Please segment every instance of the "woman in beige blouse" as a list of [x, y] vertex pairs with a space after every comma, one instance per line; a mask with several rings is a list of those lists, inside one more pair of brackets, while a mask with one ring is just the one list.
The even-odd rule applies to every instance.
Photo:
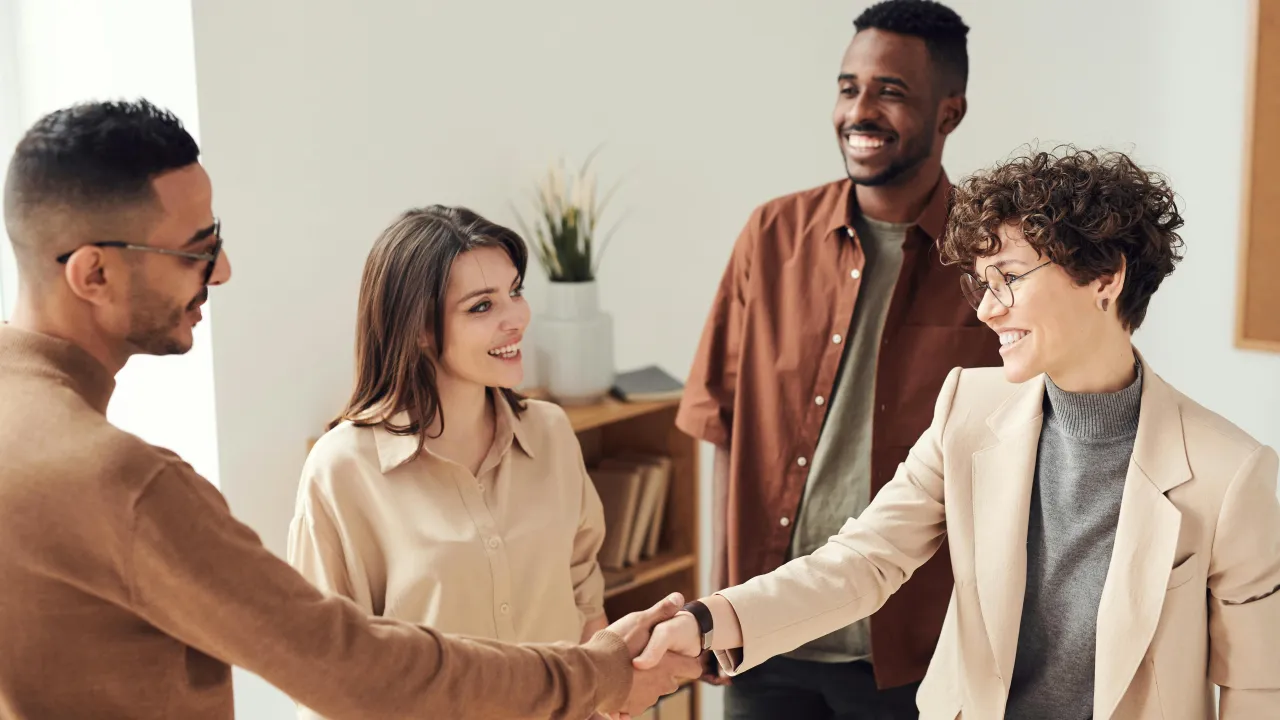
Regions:
[[370, 613], [429, 625], [446, 632], [517, 642], [580, 642], [606, 626], [602, 574], [596, 559], [605, 531], [601, 503], [587, 474], [577, 439], [563, 411], [556, 405], [522, 398], [510, 389], [522, 382], [521, 341], [531, 313], [521, 293], [528, 252], [520, 236], [465, 209], [434, 206], [405, 212], [376, 240], [365, 265], [359, 296], [355, 388], [345, 410], [313, 448], [304, 467], [288, 544], [288, 561], [322, 590], [349, 598]]

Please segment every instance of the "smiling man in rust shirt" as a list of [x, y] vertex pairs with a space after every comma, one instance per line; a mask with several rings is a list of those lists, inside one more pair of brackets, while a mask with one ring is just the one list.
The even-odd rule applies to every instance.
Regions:
[[230, 664], [241, 665], [331, 718], [584, 719], [596, 710], [638, 713], [699, 669], [695, 659], [668, 656], [660, 673], [633, 672], [630, 659], [641, 651], [653, 624], [676, 613], [678, 596], [620, 620], [582, 645], [521, 646], [446, 636], [428, 628], [369, 616], [348, 600], [324, 596], [231, 516], [221, 494], [178, 457], [111, 426], [104, 416], [118, 370], [135, 354], [169, 355], [187, 352], [210, 286], [227, 282], [231, 269], [195, 142], [172, 115], [141, 102], [86, 104], [54, 112], [37, 122], [17, 146], [5, 181], [5, 221], [19, 265], [20, 300], [11, 324], [0, 329], [0, 719], [23, 720], [53, 718], [225, 720], [233, 716]]
[[[713, 581], [720, 588], [739, 584], [819, 547], [851, 517], [860, 514], [929, 424], [938, 391], [951, 367], [999, 365], [998, 339], [979, 323], [957, 289], [957, 270], [942, 266], [934, 243], [944, 228], [951, 186], [941, 166], [943, 144], [966, 114], [967, 28], [953, 11], [937, 3], [918, 0], [890, 0], [867, 9], [855, 22], [856, 33], [842, 60], [833, 122], [849, 178], [767, 202], [753, 213], [736, 244], [706, 324], [677, 419], [681, 430], [715, 444]], [[726, 716], [732, 720], [791, 716], [809, 718], [915, 718], [914, 696], [938, 639], [952, 584], [946, 552], [939, 552], [873, 617], [815, 641], [733, 680], [726, 692]]]

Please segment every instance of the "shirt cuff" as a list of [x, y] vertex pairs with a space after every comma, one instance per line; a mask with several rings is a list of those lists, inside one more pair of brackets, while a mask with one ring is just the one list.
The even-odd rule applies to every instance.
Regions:
[[720, 447], [728, 447], [730, 440], [729, 428], [716, 415], [708, 416], [706, 413], [694, 410], [682, 405], [677, 412], [675, 421], [676, 427], [687, 435]]

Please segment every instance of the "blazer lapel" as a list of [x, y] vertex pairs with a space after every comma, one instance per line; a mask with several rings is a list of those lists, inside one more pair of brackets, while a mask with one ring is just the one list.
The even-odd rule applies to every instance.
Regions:
[[998, 439], [995, 444], [975, 453], [972, 459], [973, 511], [976, 579], [980, 607], [1000, 676], [1007, 692], [1011, 682], [1026, 582], [1026, 552], [1028, 519], [1043, 411], [1044, 379], [1040, 377], [1023, 385], [986, 420]]
[[1122, 698], [1150, 644], [1158, 624], [1180, 533], [1181, 513], [1164, 494], [1192, 478], [1187, 458], [1180, 412], [1174, 391], [1143, 362], [1142, 396], [1138, 430], [1126, 478], [1112, 556], [1098, 611], [1095, 671], [1094, 718], [1109, 719]]

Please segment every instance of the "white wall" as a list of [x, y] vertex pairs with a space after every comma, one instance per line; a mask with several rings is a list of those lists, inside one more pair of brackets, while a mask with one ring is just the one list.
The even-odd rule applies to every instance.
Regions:
[[[355, 293], [364, 256], [375, 235], [395, 213], [415, 203], [462, 203], [505, 223], [514, 220], [508, 208], [558, 153], [576, 159], [604, 140], [598, 170], [627, 180], [615, 206], [631, 210], [602, 263], [602, 302], [616, 317], [619, 367], [658, 362], [681, 376], [688, 368], [709, 301], [732, 243], [752, 207], [767, 198], [839, 177], [842, 171], [829, 120], [838, 63], [863, 3], [685, 2], [662, 0], [636, 5], [569, 0], [539, 3], [385, 1], [381, 3], [195, 0], [194, 12], [201, 127], [235, 266], [235, 280], [215, 293], [219, 321], [213, 331], [222, 486], [235, 511], [281, 553], [306, 443], [339, 408], [350, 386]], [[1123, 149], [1167, 170], [1187, 201], [1189, 257], [1160, 295], [1138, 342], [1164, 376], [1266, 441], [1280, 446], [1280, 358], [1235, 351], [1230, 344], [1240, 169], [1238, 138], [1243, 116], [1244, 0], [1204, 5], [1193, 0], [1095, 0], [1047, 5], [1006, 0], [955, 0], [971, 27], [970, 114], [948, 146], [946, 164], [953, 178], [1003, 158], [1020, 143], [1065, 141]], [[237, 708], [241, 718], [285, 717], [292, 706], [253, 678], [239, 678]], [[528, 294], [536, 309], [543, 280], [535, 269]]]
[[[7, 22], [13, 43], [3, 43], [0, 53], [8, 53], [13, 73], [0, 72], [0, 106], [4, 107], [0, 160], [5, 165], [20, 134], [39, 117], [57, 108], [81, 101], [143, 96], [174, 111], [198, 139], [198, 132], [191, 12], [190, 4], [171, 0], [4, 0], [0, 22]], [[216, 292], [205, 321], [195, 332], [195, 349], [181, 358], [137, 357], [118, 376], [118, 386], [108, 412], [109, 418], [118, 425], [184, 456], [197, 470], [217, 484], [218, 464], [213, 397], [209, 318], [216, 309]], [[6, 294], [17, 289], [8, 274], [3, 283]]]
[[[16, 100], [20, 95], [16, 47], [17, 29], [17, 18], [16, 7], [12, 0], [0, 0], [0, 157], [7, 157], [21, 133], [21, 114]], [[0, 321], [6, 321], [12, 314], [17, 296], [17, 270], [12, 248], [2, 223], [0, 223]]]

